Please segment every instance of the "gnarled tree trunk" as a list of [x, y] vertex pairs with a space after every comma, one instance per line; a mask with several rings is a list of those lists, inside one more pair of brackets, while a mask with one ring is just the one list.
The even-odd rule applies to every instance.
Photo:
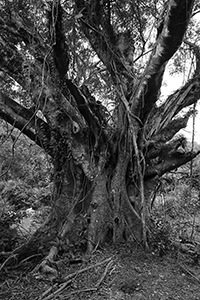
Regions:
[[[200, 152], [180, 152], [179, 148], [185, 143], [183, 138], [173, 138], [178, 131], [186, 126], [191, 111], [180, 117], [176, 117], [181, 110], [196, 102], [200, 96], [199, 49], [196, 45], [189, 43], [195, 53], [197, 66], [192, 78], [179, 90], [174, 93], [161, 105], [157, 105], [166, 64], [179, 48], [183, 40], [191, 16], [194, 0], [170, 0], [163, 12], [154, 45], [145, 67], [138, 71], [137, 59], [133, 60], [134, 47], [125, 38], [135, 40], [127, 28], [119, 28], [116, 22], [120, 16], [116, 11], [115, 3], [96, 0], [86, 1], [73, 1], [75, 11], [60, 1], [56, 0], [49, 4], [45, 16], [39, 6], [39, 15], [44, 17], [45, 23], [41, 30], [40, 16], [37, 29], [31, 20], [32, 12], [32, 3], [26, 7], [29, 18], [24, 14], [23, 19], [18, 12], [10, 13], [10, 8], [5, 5], [0, 20], [1, 35], [0, 42], [0, 67], [7, 80], [11, 78], [18, 83], [31, 100], [29, 107], [12, 99], [12, 93], [5, 94], [5, 89], [0, 92], [0, 117], [21, 131], [42, 148], [51, 157], [54, 168], [54, 189], [52, 197], [52, 210], [48, 219], [33, 235], [29, 242], [13, 252], [19, 261], [41, 251], [51, 261], [60, 249], [66, 249], [76, 240], [84, 239], [90, 252], [99, 245], [111, 241], [115, 243], [130, 239], [148, 246], [149, 220], [153, 192], [159, 179], [163, 174], [180, 166], [193, 159]], [[102, 104], [93, 97], [85, 85], [77, 87], [73, 80], [69, 53], [73, 54], [79, 46], [80, 41], [86, 39], [106, 71], [105, 81], [113, 92], [114, 111], [111, 115]], [[79, 42], [73, 42], [70, 33], [79, 30]], [[73, 23], [68, 22], [63, 16], [68, 10], [72, 15]], [[81, 49], [79, 49], [77, 62], [81, 61]], [[24, 69], [27, 62], [28, 70]], [[69, 47], [70, 40], [73, 48]]]

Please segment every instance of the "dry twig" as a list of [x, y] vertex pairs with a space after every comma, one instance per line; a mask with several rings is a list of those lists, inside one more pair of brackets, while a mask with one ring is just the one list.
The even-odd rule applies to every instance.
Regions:
[[16, 259], [17, 257], [17, 255], [15, 254], [11, 254], [2, 264], [0, 267], [0, 271], [6, 266], [11, 259]]
[[200, 283], [200, 281], [192, 272], [187, 269], [181, 264], [180, 263], [178, 264], [181, 269], [188, 274], [199, 283]]
[[68, 296], [69, 298], [71, 295], [85, 292], [93, 292], [97, 291], [97, 288], [88, 288], [84, 289], [76, 290], [66, 294], [62, 297], [60, 299], [66, 300]]
[[99, 280], [95, 286], [97, 288], [99, 288], [101, 284], [106, 276], [109, 269], [113, 262], [112, 259], [107, 265], [104, 272], [102, 276]]
[[90, 266], [82, 269], [70, 274], [63, 278], [61, 286], [54, 292], [50, 294], [47, 296], [48, 292], [49, 294], [55, 286], [50, 288], [43, 293], [38, 299], [39, 300], [48, 300], [52, 299], [55, 295], [57, 295], [63, 290], [72, 282], [72, 278], [75, 277], [84, 272], [97, 267], [108, 262], [108, 264], [101, 278], [98, 282], [95, 288], [91, 288], [87, 289], [74, 291], [70, 293], [79, 293], [82, 291], [95, 291], [97, 290], [104, 279], [108, 271], [108, 270], [112, 263], [112, 257], [109, 258], [104, 260], [100, 262]]

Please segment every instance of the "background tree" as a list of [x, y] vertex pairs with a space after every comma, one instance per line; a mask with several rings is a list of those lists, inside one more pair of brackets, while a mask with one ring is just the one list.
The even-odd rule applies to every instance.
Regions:
[[[181, 137], [174, 137], [179, 130], [185, 127], [189, 118], [193, 111], [189, 109], [181, 115], [178, 114], [199, 100], [200, 87], [199, 62], [200, 52], [196, 40], [199, 36], [198, 28], [194, 31], [192, 24], [192, 17], [199, 8], [199, 3], [191, 0], [151, 1], [86, 1], [82, 0], [72, 1], [1, 1], [0, 33], [0, 71], [1, 81], [0, 104], [0, 117], [21, 131], [45, 151], [51, 159], [54, 169], [53, 181], [52, 210], [50, 215], [43, 226], [35, 232], [31, 240], [13, 253], [20, 260], [39, 251], [45, 254], [51, 248], [47, 261], [52, 259], [60, 248], [67, 248], [72, 241], [79, 238], [85, 227], [88, 252], [111, 237], [114, 243], [127, 239], [131, 239], [148, 247], [147, 236], [150, 232], [149, 223], [151, 196], [159, 178], [168, 171], [173, 170], [193, 159], [200, 151], [185, 151], [185, 139]], [[194, 52], [196, 65], [193, 72], [186, 84], [171, 95], [160, 104], [159, 99], [166, 64], [180, 48], [185, 37], [187, 50]], [[192, 41], [186, 36], [192, 32]]]

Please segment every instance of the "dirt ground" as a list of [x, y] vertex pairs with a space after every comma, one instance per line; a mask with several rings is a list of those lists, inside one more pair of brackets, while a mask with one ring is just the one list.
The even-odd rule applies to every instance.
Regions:
[[51, 299], [64, 300], [90, 299], [101, 300], [105, 299], [114, 300], [181, 300], [185, 299], [192, 300], [200, 300], [200, 265], [196, 265], [186, 256], [169, 253], [161, 258], [154, 252], [146, 253], [142, 248], [129, 244], [97, 250], [90, 256], [85, 256], [83, 260], [78, 253], [72, 258], [72, 254], [70, 259], [74, 264], [69, 264], [69, 257], [61, 257], [57, 267], [59, 276], [56, 280], [38, 273], [31, 273], [28, 264], [24, 270], [4, 270], [1, 275], [0, 280], [0, 299], [5, 300], [49, 300]]

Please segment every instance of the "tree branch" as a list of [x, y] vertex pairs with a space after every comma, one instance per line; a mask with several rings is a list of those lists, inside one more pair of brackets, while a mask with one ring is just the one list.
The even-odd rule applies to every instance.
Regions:
[[162, 29], [158, 36], [156, 44], [151, 56], [148, 64], [144, 72], [143, 78], [140, 83], [136, 90], [131, 97], [132, 107], [132, 113], [135, 114], [142, 109], [141, 121], [145, 122], [150, 112], [158, 98], [162, 82], [164, 72], [166, 64], [173, 55], [178, 49], [182, 42], [190, 18], [194, 0], [169, 0], [168, 12], [163, 22]]
[[145, 173], [145, 177], [144, 175], [145, 180], [158, 176], [160, 177], [164, 174], [173, 170], [174, 170], [190, 161], [200, 154], [200, 150], [196, 152], [189, 152], [179, 157], [174, 154], [174, 156], [171, 156], [163, 162], [154, 166], [155, 167], [147, 167]]
[[161, 135], [168, 140], [173, 137], [173, 132], [176, 133], [182, 128], [186, 127], [188, 119], [193, 112], [194, 111], [190, 110], [185, 114], [184, 118], [173, 119], [182, 109], [187, 107], [197, 102], [200, 98], [200, 48], [195, 44], [188, 41], [185, 41], [186, 44], [190, 46], [196, 57], [196, 68], [192, 78], [188, 80], [184, 86], [177, 90], [167, 98], [167, 100], [158, 108], [154, 108], [149, 115], [147, 122], [148, 124], [148, 134], [146, 131], [146, 137], [150, 139], [157, 140], [160, 138], [162, 139]]
[[79, 110], [82, 116], [83, 116], [95, 138], [95, 142], [96, 144], [99, 139], [101, 140], [101, 136], [102, 137], [104, 141], [108, 139], [105, 138], [106, 135], [104, 129], [100, 123], [97, 117], [93, 112], [91, 109], [89, 104], [87, 100], [84, 96], [79, 90], [76, 86], [77, 85], [73, 84], [71, 80], [66, 79], [65, 81], [68, 88], [71, 94], [74, 98], [77, 104]]
[[[154, 122], [152, 127], [148, 126], [151, 128], [147, 128], [148, 132], [145, 132], [146, 139], [149, 140], [151, 145], [153, 144], [156, 145], [156, 143], [164, 143], [170, 141], [174, 136], [177, 133], [182, 129], [186, 127], [189, 119], [190, 117], [194, 112], [191, 108], [183, 117], [178, 117], [172, 120], [168, 121], [168, 122], [165, 126], [160, 128], [161, 120], [162, 118], [162, 114], [154, 114], [154, 116], [156, 115], [157, 117], [155, 123], [154, 120], [151, 122]], [[147, 143], [146, 145], [148, 149], [148, 141]]]
[[149, 123], [151, 130], [150, 130], [148, 135], [151, 136], [156, 134], [161, 130], [166, 131], [170, 126], [171, 122], [175, 123], [176, 121], [172, 119], [183, 109], [197, 102], [200, 98], [200, 76], [198, 77], [194, 77], [187, 82], [183, 87], [176, 91], [171, 95], [168, 98], [156, 111], [153, 115], [153, 120], [151, 117], [152, 114], [149, 115]]
[[62, 15], [63, 17], [63, 10], [60, 3], [60, 0], [57, 0], [52, 3], [51, 11], [49, 15], [50, 31], [52, 34], [54, 57], [54, 61], [59, 74], [62, 80], [68, 71], [69, 63], [68, 46], [67, 46], [63, 28], [63, 23], [62, 25], [63, 20]]
[[186, 138], [182, 136], [175, 139], [174, 139], [170, 142], [166, 143], [166, 141], [161, 139], [162, 140], [152, 141], [151, 141], [147, 148], [147, 154], [145, 158], [147, 162], [158, 157], [159, 162], [160, 161], [163, 161], [169, 156], [173, 153], [175, 153], [179, 147], [181, 147], [185, 148], [186, 142]]
[[49, 127], [46, 122], [36, 116], [35, 113], [27, 109], [6, 95], [0, 92], [0, 117], [18, 129], [33, 141], [39, 146], [43, 148], [47, 153], [51, 155], [50, 142], [50, 131]]

